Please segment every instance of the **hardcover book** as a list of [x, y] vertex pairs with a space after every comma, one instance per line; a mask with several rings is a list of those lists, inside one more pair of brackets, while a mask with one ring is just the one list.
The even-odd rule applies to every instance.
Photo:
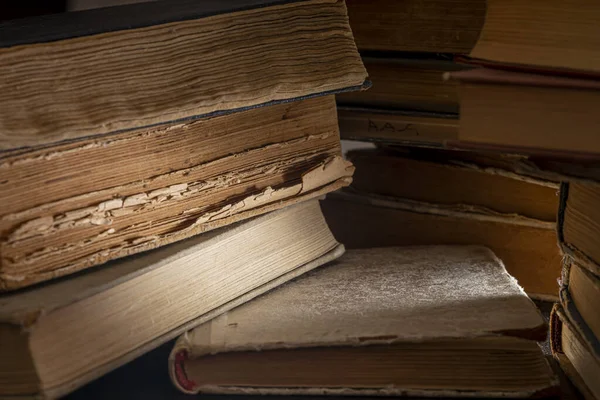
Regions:
[[108, 372], [179, 335], [183, 332], [342, 254], [344, 248], [335, 241], [322, 215], [317, 201], [313, 200], [151, 251], [112, 262], [84, 273], [33, 288], [0, 296], [0, 397], [59, 397]]
[[369, 73], [369, 77], [372, 82], [372, 86], [367, 92], [351, 92], [339, 94], [337, 98], [338, 104], [342, 106], [365, 107], [378, 109], [418, 111], [436, 113], [450, 113], [457, 114], [459, 106], [457, 85], [456, 81], [444, 81], [443, 74], [448, 72], [464, 70], [465, 67], [443, 58], [427, 57], [420, 58], [378, 57], [363, 57], [363, 61]]
[[337, 262], [321, 268], [206, 323], [180, 337], [171, 354], [169, 365], [172, 380], [179, 389], [187, 393], [256, 394], [397, 395], [447, 397], [525, 397], [550, 395], [556, 392], [558, 382], [536, 341], [545, 339], [547, 326], [535, 306], [490, 250], [476, 246], [424, 246], [349, 251]]
[[341, 138], [349, 140], [367, 141], [376, 143], [404, 145], [427, 147], [445, 147], [447, 142], [458, 140], [458, 114], [431, 113], [403, 110], [391, 110], [366, 107], [338, 106], [338, 114]]
[[596, 79], [587, 79], [564, 76], [553, 76], [531, 73], [480, 68], [475, 70], [452, 72], [448, 76], [459, 81], [460, 115], [458, 148], [463, 141], [475, 148], [515, 153], [550, 155], [566, 158], [597, 156], [600, 151], [600, 143], [597, 139], [597, 132], [600, 125], [600, 117], [596, 111], [596, 106], [600, 101], [600, 82]]
[[600, 27], [597, 22], [600, 18], [600, 7], [594, 0], [577, 0], [573, 2], [564, 2], [560, 0], [539, 1], [517, 0], [488, 0], [485, 21], [478, 41], [469, 55], [493, 66], [504, 68], [521, 68], [536, 71], [558, 73], [589, 74], [597, 76], [600, 71]]
[[559, 184], [552, 181], [537, 179], [495, 166], [486, 160], [467, 161], [455, 156], [457, 152], [429, 152], [424, 149], [417, 152], [396, 150], [395, 148], [373, 150], [355, 150], [347, 153], [346, 157], [356, 168], [351, 186], [354, 191], [442, 205], [456, 205], [471, 206], [474, 211], [478, 209], [508, 215], [512, 214], [548, 222], [556, 222], [559, 199]]
[[358, 46], [361, 51], [451, 53], [468, 53], [476, 43], [484, 21], [486, 5], [485, 0], [407, 0], [400, 2], [393, 0], [348, 0], [348, 10], [352, 28]]

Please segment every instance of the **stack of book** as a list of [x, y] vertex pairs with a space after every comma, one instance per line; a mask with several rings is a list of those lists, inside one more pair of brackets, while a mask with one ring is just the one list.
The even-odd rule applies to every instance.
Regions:
[[483, 68], [448, 74], [459, 83], [460, 111], [459, 141], [457, 147], [519, 153], [556, 160], [544, 163], [551, 171], [563, 173], [558, 224], [558, 239], [565, 255], [559, 305], [555, 307], [552, 318], [551, 344], [553, 353], [567, 374], [587, 399], [600, 399], [600, 329], [597, 312], [600, 302], [600, 276], [598, 247], [600, 235], [598, 173], [600, 116], [597, 111], [600, 100], [600, 27], [597, 22], [600, 18], [600, 8], [595, 2], [566, 3], [557, 1], [543, 2], [518, 1], [505, 2], [492, 0], [488, 2], [486, 20], [479, 40], [466, 61]]
[[[596, 315], [600, 299], [598, 239], [600, 235], [599, 192], [600, 119], [597, 109], [600, 102], [600, 6], [587, 0], [579, 3], [488, 0], [485, 5], [472, 1], [421, 1], [395, 2], [382, 0], [373, 2], [349, 2], [352, 28], [373, 82], [373, 89], [366, 95], [338, 95], [341, 137], [378, 143], [378, 150], [354, 150], [347, 154], [357, 168], [352, 186], [326, 200], [322, 205], [335, 236], [350, 247], [363, 247], [420, 244], [454, 244], [479, 243], [493, 249], [531, 296], [550, 299], [559, 295], [560, 303], [553, 312], [552, 353], [587, 398], [600, 398], [600, 329]], [[558, 210], [557, 182], [563, 182]], [[559, 247], [555, 245], [554, 225], [557, 221]], [[560, 292], [556, 282], [562, 268]], [[443, 72], [447, 85], [437, 80]]]
[[472, 65], [455, 62], [481, 44], [477, 40], [484, 25], [486, 2], [477, 0], [433, 1], [414, 0], [402, 2], [380, 0], [375, 2], [348, 1], [350, 21], [358, 45], [373, 85], [366, 93], [345, 93], [337, 96], [341, 135], [343, 139], [373, 142], [379, 146], [379, 150], [358, 150], [349, 152], [347, 156], [357, 168], [351, 188], [323, 202], [323, 209], [336, 238], [350, 248], [399, 245], [476, 244], [488, 246], [504, 261], [509, 272], [515, 276], [530, 295], [539, 299], [556, 300], [561, 269], [561, 254], [556, 242], [556, 219], [559, 183], [555, 175], [541, 173], [542, 168], [522, 168], [526, 164], [522, 159], [494, 157], [480, 152], [466, 156], [456, 151], [444, 151], [459, 140], [459, 113], [462, 128], [462, 110], [459, 106], [459, 83], [455, 80], [444, 81], [444, 74], [467, 74], [475, 72]]
[[351, 25], [356, 37], [356, 41], [374, 86], [367, 92], [355, 95], [351, 93], [338, 96], [339, 115], [342, 138], [407, 144], [436, 145], [458, 138], [458, 118], [459, 102], [456, 82], [443, 82], [442, 73], [463, 70], [464, 66], [453, 61], [455, 55], [468, 53], [475, 45], [484, 21], [486, 5], [485, 0], [412, 0], [404, 1], [380, 0], [372, 1], [348, 0], [348, 7]]
[[531, 297], [543, 300], [556, 300], [561, 269], [561, 255], [556, 242], [556, 211], [558, 207], [558, 183], [524, 176], [508, 170], [465, 161], [446, 152], [417, 151], [393, 149], [352, 150], [346, 155], [357, 168], [350, 189], [330, 195], [322, 203], [322, 208], [335, 237], [349, 248], [359, 248], [402, 245], [467, 244], [479, 244], [489, 247], [502, 259], [510, 273], [515, 276]]
[[574, 5], [556, 1], [533, 4], [527, 1], [506, 2], [491, 0], [488, 5], [485, 23], [479, 40], [466, 61], [484, 68], [448, 74], [459, 82], [460, 113], [459, 145], [464, 147], [485, 148], [506, 151], [536, 153], [571, 157], [578, 153], [596, 154], [600, 152], [596, 131], [600, 123], [600, 117], [595, 110], [600, 98], [600, 85], [597, 80], [600, 69], [600, 28], [597, 23], [600, 13], [600, 8], [594, 2], [586, 1]]
[[600, 254], [598, 253], [600, 236], [600, 217], [597, 212], [600, 202], [600, 183], [576, 183], [563, 183], [561, 190], [561, 199], [559, 225], [559, 239], [565, 255], [560, 303], [555, 306], [551, 318], [551, 343], [553, 353], [567, 374], [588, 399], [600, 398], [600, 383], [598, 379], [600, 375], [600, 320], [598, 313], [600, 306]]
[[[530, 297], [561, 302], [552, 313], [552, 350], [562, 367], [587, 396], [598, 396], [598, 318], [594, 316], [600, 297], [600, 256], [597, 252], [600, 192], [591, 173], [562, 159], [507, 155], [505, 149], [531, 149], [523, 142], [499, 144], [467, 132], [486, 131], [488, 105], [510, 101], [503, 88], [512, 85], [569, 94], [565, 113], [596, 95], [591, 54], [594, 12], [570, 12], [584, 28], [579, 64], [565, 66], [565, 78], [530, 73], [558, 60], [555, 53], [532, 52], [522, 64], [533, 64], [526, 78], [512, 56], [547, 39], [525, 40], [511, 54], [498, 37], [514, 42], [515, 20], [538, 14], [557, 22], [559, 4], [546, 8], [496, 0], [481, 0], [348, 0], [251, 0], [208, 2], [173, 0], [130, 5], [5, 22], [0, 27], [0, 219], [0, 397], [88, 398], [84, 385], [175, 339], [163, 376], [183, 393], [526, 398], [555, 396], [561, 392], [559, 379], [539, 344], [548, 338], [548, 324]], [[380, 147], [341, 154], [340, 132], [344, 138], [377, 142]], [[585, 115], [587, 125], [570, 151], [589, 144], [595, 117]], [[473, 96], [464, 115], [462, 103], [480, 88], [494, 92], [478, 109]], [[559, 110], [558, 97], [525, 90], [516, 105], [548, 97]], [[560, 53], [571, 47], [570, 21], [557, 32], [564, 35]], [[556, 136], [540, 154], [553, 156], [565, 140]], [[558, 188], [565, 168], [580, 178]], [[446, 148], [503, 150], [503, 154], [450, 150]], [[523, 31], [534, 36], [544, 29], [531, 26]], [[572, 77], [575, 70], [587, 72], [586, 79]], [[125, 387], [101, 390], [109, 396]], [[509, 33], [497, 36], [505, 24]]]
[[600, 71], [600, 27], [597, 22], [600, 17], [600, 7], [592, 2], [582, 2], [576, 6], [556, 1], [541, 3], [522, 1], [509, 2], [490, 1], [483, 30], [477, 44], [470, 54], [469, 62], [484, 67], [474, 70], [449, 74], [459, 82], [460, 106], [459, 148], [489, 149], [555, 158], [560, 162], [547, 164], [553, 170], [565, 173], [558, 216], [558, 239], [565, 254], [560, 302], [553, 311], [551, 341], [553, 353], [570, 378], [587, 398], [600, 398], [600, 348], [597, 312], [600, 302], [600, 286], [597, 248], [600, 229], [597, 208], [600, 200], [597, 180], [600, 119], [597, 110], [600, 99], [600, 85], [598, 78]]
[[53, 15], [37, 19], [8, 21], [1, 26], [0, 55], [0, 290], [4, 292], [0, 297], [0, 396], [61, 396], [195, 326], [341, 254], [344, 250], [328, 230], [316, 198], [350, 183], [354, 167], [341, 157], [334, 93], [367, 87], [367, 74], [356, 49], [343, 2], [310, 0], [299, 2], [245, 2], [223, 3], [160, 2]]

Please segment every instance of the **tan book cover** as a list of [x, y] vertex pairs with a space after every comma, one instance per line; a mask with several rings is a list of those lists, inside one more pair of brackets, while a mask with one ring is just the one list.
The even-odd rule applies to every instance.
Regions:
[[469, 56], [503, 65], [507, 65], [558, 72], [600, 73], [600, 27], [597, 22], [600, 17], [600, 7], [593, 1], [583, 0], [567, 3], [560, 0], [549, 0], [541, 2], [524, 0], [488, 0], [485, 21], [476, 45]]
[[316, 200], [312, 200], [155, 250], [120, 260], [69, 278], [55, 281], [39, 287], [0, 296], [0, 397], [29, 396], [52, 398], [59, 397], [129, 361], [203, 322], [342, 254], [344, 249], [334, 238], [328, 228]]
[[[354, 250], [349, 251], [337, 262], [319, 269], [204, 324], [180, 337], [171, 354], [169, 365], [171, 376], [176, 386], [187, 393], [333, 394], [463, 396], [496, 396], [527, 397], [552, 391], [557, 382], [536, 341], [546, 338], [546, 326], [541, 314], [493, 253], [487, 248], [475, 246], [418, 246]], [[513, 345], [514, 354], [527, 354], [526, 359], [512, 362], [494, 357], [495, 349]], [[491, 358], [474, 361], [479, 349]], [[439, 353], [431, 353], [438, 346]]]
[[564, 252], [571, 257], [580, 265], [596, 276], [600, 276], [600, 253], [598, 247], [600, 216], [598, 209], [600, 202], [600, 185], [596, 182], [563, 182], [561, 186], [557, 229], [559, 242]]
[[444, 81], [443, 74], [452, 71], [459, 71], [466, 68], [447, 59], [423, 58], [365, 57], [362, 58], [373, 86], [367, 92], [355, 92], [341, 93], [336, 96], [338, 103], [343, 106], [364, 107], [392, 110], [407, 110], [437, 113], [444, 113], [457, 114], [459, 103], [457, 85], [457, 81]]
[[[595, 105], [600, 101], [600, 82], [596, 79], [588, 79], [565, 76], [544, 75], [537, 73], [484, 68], [472, 69], [474, 70], [454, 72], [447, 76], [459, 81], [458, 91], [460, 100], [460, 118], [458, 147], [476, 148], [513, 153], [551, 155], [555, 157], [596, 157], [600, 150], [597, 139], [597, 131], [600, 121]], [[576, 131], [571, 128], [577, 126]]]
[[355, 150], [347, 153], [346, 158], [352, 162], [356, 168], [351, 188], [361, 192], [407, 199], [443, 205], [469, 205], [508, 215], [513, 214], [548, 222], [556, 222], [559, 196], [559, 183], [530, 177], [523, 175], [482, 162], [465, 162], [459, 158], [453, 159], [454, 152], [446, 152], [439, 158], [437, 152], [429, 153], [426, 148], [414, 153], [383, 149], [376, 150]]
[[466, 53], [472, 49], [476, 42], [483, 24], [485, 15], [486, 2], [482, 0], [455, 0], [451, 2], [440, 0], [410, 0], [399, 2], [392, 0], [347, 0], [349, 15], [353, 32], [359, 49], [369, 51], [451, 53]]

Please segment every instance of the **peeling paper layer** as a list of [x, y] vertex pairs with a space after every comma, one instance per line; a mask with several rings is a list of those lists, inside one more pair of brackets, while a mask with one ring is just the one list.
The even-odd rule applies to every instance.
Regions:
[[[148, 250], [180, 240], [193, 235], [207, 231], [309, 199], [320, 196], [350, 184], [354, 169], [351, 163], [338, 156], [334, 156], [305, 172], [300, 183], [276, 188], [268, 187], [239, 201], [224, 206], [219, 210], [205, 213], [196, 219], [193, 224], [164, 235], [143, 237], [124, 243], [120, 246], [103, 250], [72, 262], [60, 268], [26, 275], [20, 274], [0, 273], [0, 290], [11, 289], [72, 273], [110, 260]], [[30, 223], [26, 228], [26, 232], [39, 232], [49, 228], [50, 218], [45, 218]], [[31, 254], [29, 260], [23, 260], [24, 264], [39, 262], [47, 251], [37, 254]], [[118, 206], [119, 202], [103, 203], [93, 209], [97, 210], [101, 206], [104, 210]], [[98, 239], [114, 233], [108, 226]], [[91, 218], [85, 217], [78, 223], [93, 223]], [[74, 216], [80, 216], [88, 210], [77, 211]], [[96, 223], [106, 222], [97, 219]], [[106, 212], [119, 210], [115, 208]]]

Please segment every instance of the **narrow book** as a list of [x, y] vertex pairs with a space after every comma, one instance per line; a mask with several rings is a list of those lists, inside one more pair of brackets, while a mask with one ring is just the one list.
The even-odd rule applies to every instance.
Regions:
[[565, 312], [573, 323], [579, 326], [583, 336], [587, 339], [592, 348], [596, 348], [598, 356], [600, 357], [600, 316], [597, 311], [600, 309], [600, 277], [592, 273], [587, 269], [583, 267], [571, 257], [567, 256], [565, 258], [561, 291], [561, 303]]
[[391, 110], [383, 108], [378, 108], [354, 106], [346, 106], [338, 105], [338, 115], [341, 139], [365, 141], [388, 144], [443, 148], [448, 141], [458, 141], [458, 130], [459, 122], [458, 115], [453, 113], [434, 113], [406, 110]]
[[350, 188], [359, 192], [407, 199], [443, 205], [462, 205], [465, 210], [470, 207], [472, 211], [483, 210], [508, 215], [512, 214], [548, 222], [555, 222], [559, 201], [559, 184], [552, 181], [537, 179], [483, 162], [468, 162], [454, 157], [456, 152], [450, 151], [429, 152], [424, 149], [418, 152], [390, 149], [356, 150], [347, 152], [346, 157], [356, 168]]
[[486, 5], [485, 0], [409, 0], [400, 2], [393, 0], [347, 0], [349, 16], [358, 47], [362, 51], [451, 53], [468, 53], [475, 45], [484, 21]]
[[541, 2], [525, 0], [488, 0], [485, 22], [478, 40], [471, 52], [470, 56], [503, 68], [509, 67], [551, 72], [583, 74], [592, 74], [596, 76], [600, 73], [600, 27], [597, 22], [600, 18], [600, 6], [593, 0], [579, 0], [569, 3], [559, 0], [550, 0]]
[[326, 266], [196, 328], [180, 337], [171, 353], [169, 368], [174, 384], [185, 393], [260, 394], [399, 395], [458, 397], [520, 397], [543, 396], [555, 393], [557, 381], [537, 342], [546, 337], [546, 324], [536, 307], [489, 249], [476, 246], [425, 246], [348, 251], [337, 263]]
[[332, 236], [320, 211], [317, 201], [313, 200], [264, 215], [248, 221], [200, 235], [185, 241], [110, 263], [102, 267], [65, 279], [55, 281], [39, 287], [0, 296], [0, 397], [18, 396], [59, 397], [181, 334], [187, 330], [278, 285], [340, 255], [344, 250]]
[[600, 116], [596, 111], [596, 106], [600, 101], [600, 82], [596, 79], [589, 79], [543, 75], [531, 73], [480, 68], [475, 70], [453, 72], [448, 76], [459, 81], [460, 114], [459, 141], [470, 143], [480, 148], [516, 153], [535, 154], [549, 154], [554, 156], [593, 155], [600, 153], [600, 143], [597, 139], [597, 132], [600, 125]]
[[566, 374], [587, 400], [596, 400], [600, 398], [600, 382], [597, 377], [600, 376], [600, 349], [597, 343], [595, 348], [587, 341], [582, 336], [578, 327], [566, 314], [564, 309], [558, 304], [556, 304], [551, 315], [551, 348], [554, 356]]
[[345, 106], [354, 106], [393, 110], [406, 110], [457, 114], [459, 105], [457, 85], [455, 81], [444, 81], [443, 76], [447, 72], [464, 70], [465, 67], [443, 58], [391, 57], [363, 57], [363, 61], [369, 73], [369, 77], [372, 82], [372, 86], [367, 92], [351, 92], [339, 94], [337, 98], [338, 104]]

